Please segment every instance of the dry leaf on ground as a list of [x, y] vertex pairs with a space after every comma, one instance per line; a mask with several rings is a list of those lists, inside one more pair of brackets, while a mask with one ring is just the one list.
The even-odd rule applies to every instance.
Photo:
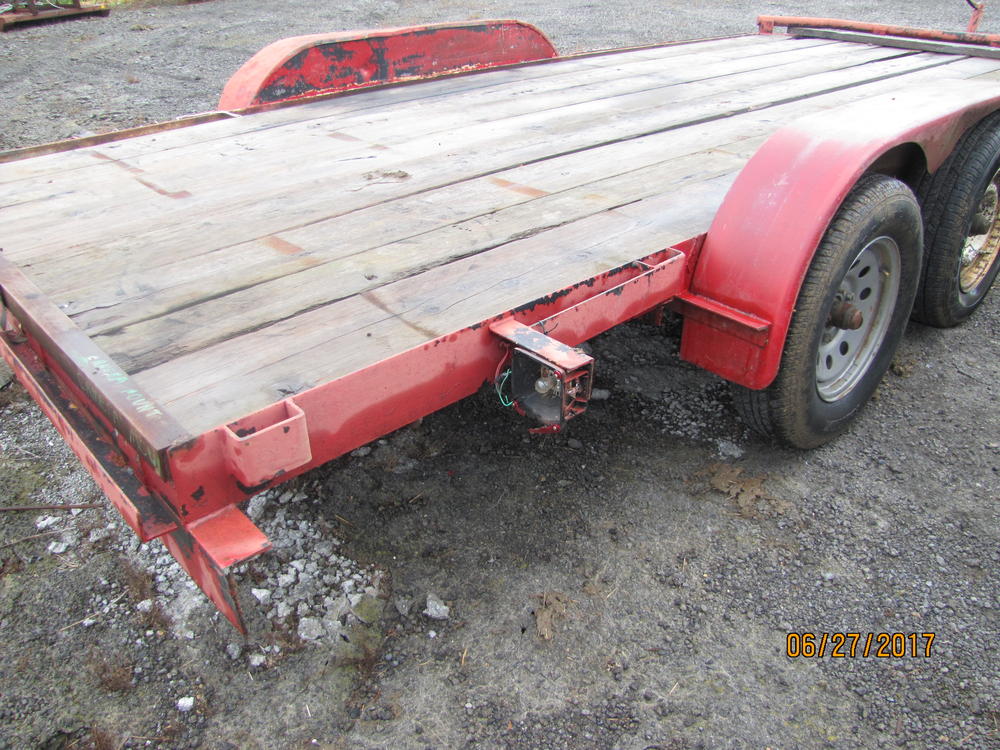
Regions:
[[557, 620], [565, 619], [569, 606], [573, 601], [566, 595], [557, 591], [549, 591], [534, 596], [540, 601], [533, 613], [535, 618], [537, 634], [544, 640], [552, 640], [554, 633], [554, 625]]

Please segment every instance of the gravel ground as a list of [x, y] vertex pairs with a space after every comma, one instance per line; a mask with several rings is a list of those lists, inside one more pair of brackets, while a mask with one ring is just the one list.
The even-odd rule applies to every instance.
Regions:
[[[998, 524], [1000, 297], [994, 295], [972, 321], [951, 332], [911, 325], [892, 370], [854, 430], [832, 444], [806, 454], [779, 449], [749, 434], [732, 414], [726, 384], [678, 360], [676, 321], [663, 328], [634, 323], [592, 341], [603, 398], [564, 437], [528, 437], [525, 423], [498, 408], [488, 393], [473, 397], [252, 501], [249, 511], [275, 543], [275, 552], [241, 569], [241, 595], [254, 615], [246, 640], [217, 617], [158, 544], [140, 548], [33, 404], [15, 384], [0, 391], [0, 503], [94, 503], [102, 507], [69, 514], [0, 513], [0, 747], [418, 748], [1000, 748], [1000, 592]], [[660, 4], [656, 15], [630, 0], [563, 4], [427, 1], [281, 5], [260, 0], [216, 0], [194, 5], [139, 5], [94, 18], [17, 29], [0, 36], [1, 148], [17, 147], [210, 110], [229, 75], [252, 53], [277, 37], [327, 30], [469, 18], [516, 17], [538, 24], [564, 52], [752, 30], [754, 13], [830, 15], [952, 28], [963, 27], [968, 13], [963, 2], [913, 2], [880, 9], [858, 2]], [[787, 632], [935, 632], [930, 658], [790, 659], [784, 653]], [[1000, 13], [987, 13], [984, 31], [1000, 31]]]

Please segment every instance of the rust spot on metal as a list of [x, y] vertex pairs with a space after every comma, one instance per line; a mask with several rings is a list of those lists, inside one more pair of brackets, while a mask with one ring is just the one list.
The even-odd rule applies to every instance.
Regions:
[[489, 181], [500, 187], [516, 192], [533, 197], [542, 197], [550, 194], [544, 190], [506, 180], [498, 177], [492, 177]]
[[545, 306], [551, 304], [560, 298], [569, 294], [579, 285], [574, 285], [573, 287], [564, 289], [539, 298], [533, 301], [520, 306], [513, 309], [512, 312], [516, 314], [522, 312], [531, 311], [538, 306]]
[[[261, 483], [256, 485], [246, 486], [237, 479], [234, 478], [235, 483], [241, 493], [242, 493], [249, 497], [262, 491], [268, 487], [273, 479]], [[278, 476], [286, 472], [279, 472]]]
[[830, 311], [829, 320], [830, 324], [842, 330], [858, 330], [863, 324], [864, 320], [862, 312], [853, 305], [846, 301], [840, 301], [835, 304]]
[[387, 32], [350, 32], [330, 35], [326, 38], [294, 37], [276, 42], [255, 55], [226, 85], [218, 107], [226, 110], [330, 92], [337, 92], [412, 79], [428, 78], [552, 58], [557, 55], [549, 40], [535, 28], [518, 22], [499, 20], [474, 25], [450, 24], [397, 29]]
[[263, 238], [263, 242], [274, 250], [286, 255], [293, 255], [305, 252], [303, 248], [279, 237], [273, 235]]

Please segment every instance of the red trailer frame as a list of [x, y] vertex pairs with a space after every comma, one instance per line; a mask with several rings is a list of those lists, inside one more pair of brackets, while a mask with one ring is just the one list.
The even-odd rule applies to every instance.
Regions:
[[[556, 389], [559, 408], [541, 413], [525, 398], [519, 404], [554, 432], [587, 408], [593, 360], [575, 346], [623, 322], [670, 307], [685, 316], [681, 356], [733, 381], [759, 390], [775, 379], [797, 294], [820, 238], [844, 197], [862, 174], [894, 153], [918, 160], [921, 168], [933, 173], [967, 129], [1000, 106], [1000, 89], [949, 84], [930, 91], [906, 92], [852, 106], [835, 117], [805, 119], [777, 131], [751, 159], [730, 190], [708, 233], [650, 254], [327, 383], [302, 392], [199, 435], [184, 431], [12, 264], [0, 257], [0, 353], [141, 540], [161, 539], [199, 586], [237, 628], [245, 629], [228, 568], [269, 549], [269, 541], [238, 507], [252, 496], [367, 443], [508, 377], [525, 361], [542, 371], [545, 389]], [[507, 20], [287, 39], [266, 49], [232, 78], [220, 106], [250, 111], [288, 104], [275, 101], [278, 88], [293, 97], [338, 95], [343, 89], [499, 66], [553, 59], [551, 44], [534, 28]], [[130, 136], [128, 131], [6, 154], [11, 159]], [[322, 60], [339, 62], [323, 87]], [[218, 113], [190, 119], [189, 124], [227, 115]], [[762, 18], [761, 28], [771, 30], [778, 20]], [[844, 123], [866, 122], [865, 130]]]

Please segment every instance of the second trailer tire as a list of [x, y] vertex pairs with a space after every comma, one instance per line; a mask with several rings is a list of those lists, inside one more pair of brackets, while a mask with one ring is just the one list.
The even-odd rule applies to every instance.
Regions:
[[914, 320], [942, 328], [955, 326], [971, 315], [984, 299], [1000, 269], [1000, 112], [985, 119], [965, 135], [942, 166], [920, 186], [924, 217], [926, 246], [923, 273], [913, 312]]
[[908, 186], [896, 179], [874, 173], [863, 177], [846, 197], [822, 239], [800, 289], [785, 344], [779, 371], [773, 383], [761, 391], [733, 385], [734, 403], [744, 419], [755, 430], [796, 448], [812, 448], [827, 442], [845, 430], [871, 396], [891, 362], [910, 314], [921, 270], [922, 226], [919, 204]]

